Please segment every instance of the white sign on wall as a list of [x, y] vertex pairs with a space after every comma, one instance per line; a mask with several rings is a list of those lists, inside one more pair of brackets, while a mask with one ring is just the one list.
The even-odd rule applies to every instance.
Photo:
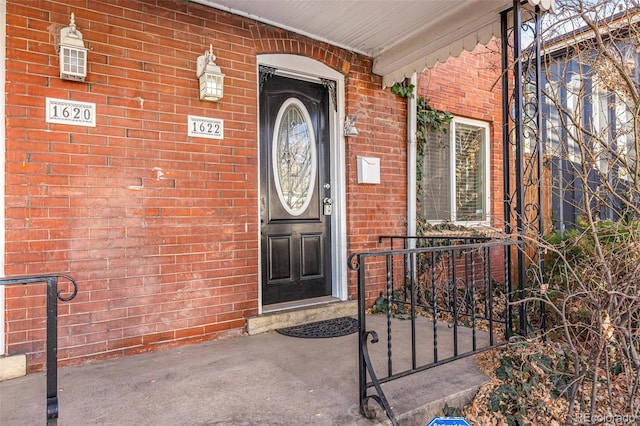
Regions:
[[46, 98], [46, 122], [51, 123], [66, 124], [89, 127], [96, 127], [96, 103], [91, 103], [51, 98]]
[[188, 115], [188, 136], [216, 139], [223, 139], [224, 135], [224, 121], [220, 119]]

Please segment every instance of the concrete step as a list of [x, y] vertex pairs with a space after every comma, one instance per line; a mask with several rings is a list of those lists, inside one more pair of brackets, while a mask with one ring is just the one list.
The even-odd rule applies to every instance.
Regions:
[[247, 319], [247, 331], [249, 335], [254, 335], [282, 328], [303, 324], [337, 318], [357, 315], [357, 301], [337, 301], [331, 297], [324, 299], [315, 299], [305, 306], [300, 306], [299, 303], [294, 306], [283, 304], [269, 308], [270, 310], [259, 316]]
[[5, 356], [0, 356], [0, 381], [7, 380], [19, 377], [26, 375], [27, 368], [26, 357], [24, 354], [17, 354], [19, 355]]
[[[393, 404], [392, 408], [399, 424], [403, 426], [426, 426], [434, 417], [443, 415], [442, 411], [445, 405], [454, 408], [462, 408], [472, 402], [481, 385], [488, 382], [489, 378], [475, 377], [469, 377], [468, 386], [458, 384], [451, 386], [445, 381], [438, 383], [435, 387], [445, 386], [445, 393], [454, 392], [444, 396], [438, 395], [435, 400], [425, 400], [418, 403], [422, 405], [410, 405], [418, 402], [414, 399], [410, 400], [394, 400], [398, 397], [390, 392], [387, 398], [393, 398]], [[383, 411], [378, 409], [375, 426], [389, 425], [391, 424]], [[419, 375], [428, 375], [428, 373], [416, 373]], [[435, 391], [435, 394], [441, 394], [441, 391]], [[420, 385], [419, 389], [423, 389], [424, 385]], [[439, 370], [446, 366], [439, 366]]]

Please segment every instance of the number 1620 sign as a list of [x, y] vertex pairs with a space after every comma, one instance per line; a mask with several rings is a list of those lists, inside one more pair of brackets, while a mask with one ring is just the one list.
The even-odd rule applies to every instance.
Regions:
[[50, 98], [46, 98], [46, 122], [50, 123], [67, 124], [79, 126], [92, 127], [96, 127], [96, 104], [92, 103], [69, 100]]

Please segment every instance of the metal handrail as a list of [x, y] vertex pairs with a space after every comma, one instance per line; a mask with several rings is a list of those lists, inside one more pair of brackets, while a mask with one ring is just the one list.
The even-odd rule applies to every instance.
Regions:
[[[58, 311], [57, 302], [59, 300], [65, 302], [72, 300], [77, 294], [78, 290], [78, 286], [74, 278], [65, 274], [44, 274], [40, 275], [33, 275], [9, 277], [4, 277], [0, 278], [0, 285], [25, 284], [43, 282], [47, 284], [47, 306], [46, 329], [46, 408], [47, 424], [52, 425], [56, 425], [59, 411], [59, 406], [57, 394], [57, 315]], [[63, 297], [63, 291], [58, 291], [58, 278], [62, 278], [68, 281], [74, 286], [70, 296]]]
[[[494, 318], [490, 305], [488, 314], [476, 315], [475, 286], [479, 275], [483, 285], [492, 274], [490, 265], [480, 264], [473, 258], [474, 254], [485, 253], [484, 259], [491, 259], [491, 249], [504, 249], [511, 246], [516, 246], [517, 242], [510, 239], [487, 239], [480, 237], [481, 243], [466, 243], [414, 248], [391, 249], [372, 252], [353, 253], [348, 259], [348, 267], [357, 273], [359, 334], [359, 397], [361, 414], [370, 418], [374, 412], [368, 404], [373, 399], [383, 410], [393, 425], [399, 424], [381, 387], [381, 384], [422, 371], [504, 344], [507, 340], [509, 318], [501, 320]], [[464, 315], [456, 305], [456, 298], [453, 299], [453, 306], [449, 312], [436, 306], [436, 291], [435, 266], [440, 255], [454, 268], [452, 277], [455, 281], [456, 255], [461, 259], [461, 265], [468, 275], [462, 278], [469, 281], [471, 286], [473, 311], [470, 315], [472, 323], [472, 350], [460, 353], [457, 343], [458, 317]], [[368, 330], [366, 323], [366, 281], [376, 277], [366, 270], [368, 259], [372, 260], [379, 274], [377, 278], [386, 282], [387, 327], [387, 363], [388, 373], [380, 377], [376, 373], [369, 355], [368, 344], [378, 343], [378, 334], [373, 330]], [[392, 364], [391, 331], [391, 304], [403, 304], [410, 309], [412, 365], [406, 370], [394, 373]], [[433, 363], [419, 364], [416, 360], [416, 309], [433, 309], [434, 327], [433, 333], [434, 345]], [[437, 314], [444, 311], [453, 315], [454, 355], [445, 359], [438, 359], [437, 338]], [[417, 259], [421, 257], [431, 259], [431, 267], [423, 272], [423, 278], [433, 285], [433, 307], [425, 305], [416, 300], [416, 289], [419, 284], [416, 269]], [[408, 289], [409, 299], [401, 300], [394, 297], [393, 292], [396, 287], [394, 266], [396, 257], [402, 259], [405, 271], [396, 271], [403, 276], [403, 287]], [[489, 344], [482, 347], [476, 346], [476, 328], [475, 324], [477, 320], [486, 320], [489, 324]], [[493, 342], [493, 325], [500, 322], [505, 328], [505, 341]], [[488, 304], [493, 305], [491, 297], [491, 284], [489, 284]], [[453, 237], [456, 243], [466, 238]], [[464, 256], [472, 255], [469, 264]], [[510, 289], [510, 283], [505, 281], [505, 286]], [[374, 394], [369, 393], [369, 388], [374, 388]], [[505, 293], [509, 298], [510, 290]]]

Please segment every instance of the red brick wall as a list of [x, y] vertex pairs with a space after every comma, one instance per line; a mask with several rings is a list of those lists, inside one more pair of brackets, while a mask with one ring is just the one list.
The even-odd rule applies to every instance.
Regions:
[[[291, 53], [313, 57], [346, 75], [347, 114], [357, 114], [360, 136], [346, 139], [348, 252], [375, 248], [377, 234], [403, 233], [406, 214], [405, 102], [381, 88], [381, 78], [371, 75], [371, 61], [354, 53], [224, 12], [181, 1], [53, 1], [29, 2], [9, 0], [7, 4], [6, 169], [6, 275], [68, 273], [77, 279], [80, 289], [74, 301], [59, 304], [59, 359], [65, 364], [104, 359], [242, 333], [247, 318], [258, 314], [258, 294], [257, 53]], [[44, 284], [8, 287], [6, 294], [7, 353], [28, 353], [30, 370], [40, 370], [44, 361], [45, 317]], [[68, 25], [71, 11], [88, 47], [88, 77], [84, 83], [60, 81], [55, 43], [58, 28]], [[45, 123], [45, 96], [96, 103], [97, 126], [92, 128]], [[218, 64], [226, 75], [224, 99], [217, 103], [199, 101], [195, 73], [196, 57], [203, 53], [213, 42]], [[225, 121], [225, 140], [186, 137], [187, 114], [216, 117]], [[356, 155], [379, 156], [382, 164], [380, 185], [357, 185]], [[355, 294], [353, 273], [349, 274], [351, 295]]]
[[[349, 113], [357, 116], [356, 126], [360, 132], [358, 137], [349, 137], [346, 149], [346, 159], [348, 171], [348, 215], [349, 227], [348, 236], [350, 253], [380, 250], [386, 248], [378, 242], [379, 235], [406, 235], [407, 202], [406, 111], [406, 104], [405, 100], [391, 93], [388, 88], [380, 94], [380, 78], [367, 74], [369, 63], [357, 67], [353, 67], [350, 76], [358, 78], [354, 82], [357, 87], [350, 86], [347, 102]], [[380, 176], [381, 184], [357, 184], [357, 156], [367, 156], [380, 158]], [[370, 275], [366, 298], [371, 303], [384, 286], [374, 284]], [[356, 299], [355, 272], [350, 272], [350, 278], [353, 285], [349, 286], [350, 298]]]
[[492, 225], [499, 226], [503, 218], [503, 181], [502, 146], [501, 63], [500, 44], [494, 40], [487, 46], [477, 46], [473, 52], [465, 52], [457, 58], [451, 58], [445, 63], [439, 63], [432, 69], [426, 71], [418, 77], [418, 94], [424, 96], [433, 108], [451, 112], [454, 116], [469, 118], [487, 122], [490, 126], [490, 171], [491, 217]]

